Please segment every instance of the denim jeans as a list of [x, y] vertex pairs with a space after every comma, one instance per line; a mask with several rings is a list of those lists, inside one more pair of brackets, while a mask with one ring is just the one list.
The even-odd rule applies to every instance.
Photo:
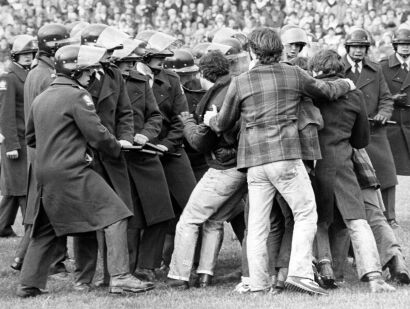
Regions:
[[[175, 239], [174, 251], [172, 257], [168, 277], [175, 279], [188, 281], [190, 276], [198, 235], [199, 227], [203, 225], [203, 238], [202, 242], [201, 255], [211, 260], [206, 261], [209, 266], [214, 266], [220, 247], [221, 233], [220, 224], [227, 220], [236, 209], [237, 207], [241, 207], [242, 199], [247, 190], [246, 181], [246, 174], [238, 171], [234, 168], [223, 170], [219, 170], [210, 168], [204, 175], [193, 191], [177, 225]], [[213, 269], [205, 269], [204, 261], [200, 261], [198, 269], [204, 273], [213, 274]], [[210, 233], [213, 235], [206, 235]]]
[[248, 168], [249, 211], [247, 243], [247, 253], [250, 276], [250, 285], [252, 291], [262, 290], [272, 286], [268, 270], [268, 263], [267, 240], [270, 228], [270, 215], [276, 190], [281, 194], [291, 209], [295, 220], [288, 276], [293, 276], [313, 279], [312, 260], [312, 245], [316, 230], [317, 218], [315, 198], [307, 172], [301, 159], [280, 161], [259, 166]]

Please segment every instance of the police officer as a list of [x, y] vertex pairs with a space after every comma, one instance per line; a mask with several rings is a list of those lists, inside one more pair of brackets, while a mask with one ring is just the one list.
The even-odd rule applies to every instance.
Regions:
[[[150, 50], [144, 58], [145, 68], [144, 72], [149, 78], [153, 80], [153, 92], [163, 117], [162, 128], [160, 134], [153, 142], [167, 152], [178, 152], [182, 157], [165, 156], [160, 159], [164, 169], [175, 212], [180, 214], [185, 206], [193, 189], [196, 184], [195, 178], [188, 158], [183, 146], [183, 125], [177, 116], [184, 111], [188, 111], [188, 104], [177, 74], [168, 69], [164, 69], [162, 65], [166, 57], [174, 55], [168, 48], [174, 44], [174, 41], [167, 36], [160, 33], [156, 33], [149, 39]], [[170, 232], [165, 245], [164, 264], [169, 266], [173, 245], [173, 235], [175, 231], [176, 222], [174, 222], [170, 228]]]
[[[103, 125], [118, 139], [131, 146], [133, 141], [133, 116], [129, 98], [121, 72], [116, 66], [104, 59], [102, 63], [104, 68], [94, 75], [87, 89], [90, 93], [94, 103], [97, 114], [100, 118]], [[98, 233], [99, 240], [98, 242], [96, 233], [89, 233], [88, 237], [74, 237], [74, 251], [76, 262], [76, 282], [74, 288], [80, 291], [88, 291], [96, 270], [99, 245], [105, 262], [106, 251], [104, 240], [102, 233]], [[114, 159], [103, 152], [94, 150], [94, 170], [103, 177], [131, 211], [133, 208], [130, 183], [125, 158], [123, 154]], [[92, 24], [81, 31], [81, 45], [93, 45], [103, 47], [108, 50], [108, 57], [112, 54], [114, 50], [122, 48], [122, 43], [128, 36], [120, 31], [102, 24]], [[104, 263], [104, 278], [98, 285], [108, 286], [109, 280], [108, 273]]]
[[288, 61], [298, 56], [298, 55], [302, 50], [307, 43], [308, 43], [308, 39], [306, 33], [302, 28], [295, 26], [291, 26], [287, 25], [281, 29], [281, 39], [284, 46], [284, 57], [285, 57], [284, 61]]
[[394, 159], [397, 174], [408, 176], [410, 175], [410, 111], [410, 76], [409, 72], [410, 58], [410, 30], [406, 29], [400, 29], [394, 36], [392, 42], [395, 53], [391, 55], [387, 58], [381, 61], [382, 69], [390, 90], [393, 96], [394, 106], [393, 114], [391, 120], [396, 121], [397, 125], [387, 127], [388, 136]]
[[0, 203], [0, 237], [16, 236], [11, 226], [14, 224], [19, 205], [24, 218], [26, 203], [27, 156], [27, 152], [25, 139], [24, 98], [23, 94], [24, 88], [24, 83], [31, 65], [32, 61], [37, 50], [37, 45], [34, 37], [27, 35], [20, 35], [15, 38], [11, 51], [11, 62], [5, 74], [0, 77], [0, 104], [1, 108], [0, 117], [0, 123], [1, 131], [5, 139], [1, 146], [1, 167], [2, 171], [0, 185], [3, 197]]
[[20, 298], [39, 295], [46, 285], [47, 271], [53, 259], [52, 251], [56, 249], [57, 236], [81, 233], [103, 229], [106, 241], [110, 248], [108, 255], [108, 265], [111, 278], [110, 285], [110, 293], [122, 293], [126, 291], [137, 293], [154, 288], [152, 284], [143, 283], [129, 273], [129, 269], [126, 234], [127, 224], [126, 218], [132, 215], [131, 211], [103, 179], [91, 167], [93, 158], [90, 146], [114, 158], [119, 156], [121, 147], [129, 143], [116, 139], [102, 123], [96, 112], [91, 96], [84, 88], [88, 84], [93, 70], [105, 53], [105, 49], [86, 46], [72, 46], [61, 47], [55, 55], [57, 77], [48, 89], [39, 95], [34, 101], [28, 118], [26, 135], [28, 144], [37, 149], [35, 172], [41, 196], [41, 200], [35, 219], [32, 236], [26, 256], [30, 263], [24, 262], [17, 294]]
[[[131, 184], [132, 199], [134, 204], [134, 216], [128, 220], [128, 241], [130, 264], [130, 271], [140, 278], [152, 281], [156, 278], [155, 269], [161, 267], [162, 252], [168, 227], [169, 221], [174, 218], [174, 213], [164, 171], [158, 156], [137, 152], [125, 152]], [[126, 88], [130, 99], [134, 117], [134, 144], [142, 146], [158, 137], [162, 126], [162, 117], [147, 77], [135, 70], [135, 62], [142, 61], [142, 57], [145, 53], [144, 42], [136, 40], [125, 40], [123, 49], [114, 51], [112, 60], [119, 68], [126, 83]]]
[[[49, 24], [40, 28], [37, 34], [38, 48], [38, 52], [33, 69], [28, 74], [24, 86], [24, 110], [26, 120], [31, 106], [31, 105], [36, 96], [45, 90], [55, 78], [54, 59], [54, 55], [58, 47], [69, 42], [69, 33], [63, 25], [59, 24]], [[26, 214], [23, 221], [26, 229], [25, 234], [19, 246], [18, 252], [14, 262], [11, 267], [15, 269], [20, 269], [26, 252], [31, 231], [31, 227], [34, 221], [34, 216], [38, 207], [37, 188], [37, 182], [34, 175], [36, 150], [28, 146], [27, 150], [28, 158], [28, 167], [27, 202]], [[66, 277], [67, 273], [66, 268], [63, 262], [66, 256], [66, 237], [59, 238], [56, 254], [56, 259], [50, 273], [55, 273], [62, 277]]]
[[362, 91], [365, 98], [368, 116], [372, 119], [371, 130], [371, 137], [370, 142], [366, 149], [370, 157], [378, 178], [381, 184], [381, 190], [382, 196], [386, 209], [385, 215], [392, 227], [397, 224], [395, 220], [395, 190], [397, 182], [396, 172], [392, 152], [387, 138], [386, 121], [390, 119], [393, 109], [393, 100], [385, 79], [381, 68], [378, 64], [373, 62], [366, 56], [370, 45], [370, 39], [368, 33], [362, 29], [355, 29], [346, 39], [345, 45], [347, 53], [343, 58], [346, 77], [351, 79], [355, 83], [356, 87]]

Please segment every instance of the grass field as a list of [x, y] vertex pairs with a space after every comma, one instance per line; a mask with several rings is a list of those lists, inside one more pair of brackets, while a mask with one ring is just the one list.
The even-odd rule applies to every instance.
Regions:
[[[286, 292], [278, 296], [265, 295], [263, 296], [239, 295], [232, 291], [237, 282], [222, 277], [240, 268], [240, 248], [238, 242], [233, 240], [231, 230], [227, 226], [224, 242], [216, 272], [216, 281], [213, 287], [206, 289], [200, 289], [192, 288], [187, 291], [176, 291], [167, 289], [162, 282], [157, 282], [157, 289], [144, 294], [132, 296], [110, 296], [105, 289], [94, 289], [89, 293], [77, 293], [72, 288], [72, 277], [67, 281], [49, 280], [48, 285], [49, 293], [36, 298], [22, 300], [15, 296], [15, 290], [18, 283], [18, 273], [12, 270], [9, 266], [20, 238], [0, 239], [0, 309], [23, 308], [60, 308], [67, 309], [90, 308], [222, 308], [244, 309], [249, 308], [352, 308], [410, 308], [410, 286], [396, 286], [397, 291], [393, 293], [369, 294], [366, 284], [358, 282], [353, 269], [348, 269], [348, 284], [339, 290], [331, 291], [329, 296], [321, 297], [313, 297], [306, 295]], [[396, 234], [402, 246], [403, 251], [408, 260], [410, 260], [409, 242], [410, 238], [410, 177], [400, 177], [397, 195], [397, 212], [400, 228], [396, 230]], [[21, 218], [18, 218], [14, 228], [18, 234], [22, 236]], [[72, 265], [67, 261], [68, 268], [72, 270]]]

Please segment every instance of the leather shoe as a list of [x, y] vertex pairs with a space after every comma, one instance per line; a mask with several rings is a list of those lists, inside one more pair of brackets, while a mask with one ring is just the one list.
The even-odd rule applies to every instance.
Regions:
[[370, 289], [372, 294], [373, 293], [391, 292], [395, 291], [395, 288], [385, 282], [381, 275], [380, 274], [378, 275], [367, 275]]
[[410, 284], [410, 278], [409, 273], [405, 264], [404, 257], [400, 254], [398, 254], [393, 257], [388, 263], [389, 270], [391, 275], [392, 279], [402, 284]]
[[150, 281], [152, 281], [151, 282], [156, 280], [156, 274], [154, 270], [152, 269], [141, 268], [137, 268], [134, 273], [134, 277], [135, 276], [141, 280]]
[[399, 226], [398, 222], [394, 219], [390, 219], [389, 221], [388, 219], [388, 222], [392, 229], [397, 229]]
[[90, 291], [91, 287], [92, 286], [88, 283], [86, 283], [78, 282], [74, 284], [73, 289], [78, 292], [86, 292], [86, 293]]
[[338, 287], [335, 283], [335, 278], [332, 267], [331, 262], [327, 260], [323, 260], [318, 263], [318, 269], [319, 275], [323, 284], [324, 289], [334, 289]]
[[212, 284], [212, 280], [213, 276], [206, 274], [200, 273], [196, 281], [195, 286], [195, 287], [200, 288], [205, 288], [211, 285]]
[[13, 263], [9, 266], [13, 269], [17, 271], [20, 271], [22, 267], [23, 261], [23, 259], [19, 257], [16, 257], [13, 262]]
[[185, 290], [189, 289], [189, 282], [187, 281], [175, 279], [169, 278], [166, 281], [166, 285], [171, 288], [176, 289]]
[[109, 292], [115, 294], [122, 294], [127, 292], [136, 293], [140, 293], [145, 292], [151, 290], [155, 288], [154, 284], [150, 282], [146, 282], [142, 281], [130, 274], [118, 275], [120, 276], [111, 277], [110, 284], [110, 288]]
[[31, 297], [35, 297], [39, 295], [43, 294], [43, 293], [40, 289], [36, 287], [32, 287], [23, 285], [18, 285], [16, 293], [18, 297], [24, 298]]

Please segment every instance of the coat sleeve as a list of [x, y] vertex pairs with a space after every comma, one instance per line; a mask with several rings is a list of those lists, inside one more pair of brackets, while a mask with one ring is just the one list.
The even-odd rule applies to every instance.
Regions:
[[379, 96], [378, 113], [384, 116], [388, 119], [390, 119], [392, 115], [394, 107], [394, 104], [391, 93], [389, 89], [383, 73], [380, 67], [378, 72], [379, 80]]
[[120, 154], [121, 147], [115, 138], [102, 123], [96, 112], [93, 102], [89, 94], [85, 92], [80, 92], [75, 99], [73, 103], [73, 118], [79, 129], [89, 144], [94, 148], [112, 157], [118, 157]]
[[184, 136], [187, 141], [192, 148], [201, 153], [207, 153], [211, 151], [215, 146], [218, 140], [217, 135], [207, 126], [203, 124], [198, 125], [193, 117], [190, 117], [184, 124]]
[[302, 69], [296, 68], [300, 77], [301, 81], [301, 86], [302, 94], [315, 99], [324, 99], [328, 100], [333, 101], [350, 91], [350, 85], [345, 81], [340, 79], [332, 81], [325, 81], [314, 78], [304, 71]]
[[134, 134], [133, 117], [133, 113], [129, 97], [125, 86], [125, 82], [121, 76], [118, 77], [119, 85], [119, 95], [118, 102], [116, 110], [116, 138], [119, 140], [126, 140], [132, 143]]
[[356, 106], [360, 106], [360, 109], [357, 115], [352, 131], [351, 135], [350, 142], [353, 148], [357, 148], [358, 149], [366, 147], [370, 141], [370, 127], [369, 123], [366, 109], [366, 105], [363, 93], [359, 90], [357, 90], [352, 92], [350, 96], [352, 100], [357, 101]]
[[31, 108], [30, 107], [27, 118], [25, 133], [25, 136], [27, 144], [29, 147], [36, 148], [36, 140], [34, 123], [33, 114], [33, 109]]
[[169, 115], [170, 124], [168, 130], [167, 135], [162, 139], [158, 142], [168, 148], [170, 152], [176, 151], [174, 149], [182, 144], [183, 136], [183, 124], [177, 115], [184, 111], [188, 111], [188, 104], [185, 95], [182, 91], [178, 76], [174, 80], [171, 76], [169, 79], [171, 83], [172, 90], [171, 90], [174, 94], [171, 104], [172, 104], [172, 108], [171, 115]]
[[158, 107], [155, 97], [151, 88], [148, 81], [146, 81], [145, 86], [145, 101], [146, 107], [145, 105], [144, 125], [143, 129], [138, 133], [145, 135], [150, 141], [155, 138], [157, 138], [161, 130], [162, 124], [162, 115]]
[[237, 82], [236, 78], [233, 78], [229, 86], [226, 96], [219, 112], [215, 117], [211, 118], [210, 122], [210, 126], [212, 130], [219, 133], [227, 130], [232, 128], [240, 117], [241, 112], [240, 101], [237, 95], [238, 91], [237, 90]]
[[0, 83], [6, 85], [0, 91], [1, 112], [0, 116], [1, 132], [5, 138], [3, 142], [6, 152], [21, 149], [19, 141], [17, 129], [16, 110], [16, 90], [15, 77], [9, 73], [0, 78]]

